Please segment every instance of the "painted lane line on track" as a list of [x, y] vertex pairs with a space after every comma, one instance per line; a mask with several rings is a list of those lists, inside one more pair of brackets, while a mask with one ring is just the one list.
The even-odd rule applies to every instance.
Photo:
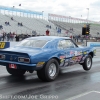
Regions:
[[87, 92], [74, 96], [70, 98], [64, 100], [74, 100], [84, 96], [94, 92], [96, 93], [100, 93], [99, 91], [91, 91]]

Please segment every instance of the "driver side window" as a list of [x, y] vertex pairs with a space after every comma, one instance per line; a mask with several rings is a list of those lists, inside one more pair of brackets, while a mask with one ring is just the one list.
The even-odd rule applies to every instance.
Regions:
[[60, 40], [58, 44], [58, 49], [64, 49], [71, 48], [75, 48], [76, 47], [74, 43], [70, 40], [66, 40], [68, 39], [64, 40]]

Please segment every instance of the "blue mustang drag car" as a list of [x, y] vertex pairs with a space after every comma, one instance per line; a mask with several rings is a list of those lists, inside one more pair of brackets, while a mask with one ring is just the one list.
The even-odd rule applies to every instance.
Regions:
[[75, 44], [74, 41], [67, 37], [46, 36], [45, 36], [41, 36], [37, 37], [33, 37], [25, 39], [22, 41], [17, 45], [13, 47], [2, 50], [0, 50], [0, 65], [4, 65], [9, 73], [13, 75], [17, 75], [19, 76], [25, 74], [26, 71], [30, 72], [31, 74], [34, 70], [37, 71], [37, 75], [39, 78], [40, 79], [44, 81], [51, 81], [55, 80], [59, 73], [59, 71], [61, 68], [65, 68], [73, 65], [78, 63], [83, 66], [83, 69], [87, 71], [91, 69], [92, 63], [92, 59], [94, 56], [96, 51], [94, 48], [90, 47], [77, 47], [79, 46]]

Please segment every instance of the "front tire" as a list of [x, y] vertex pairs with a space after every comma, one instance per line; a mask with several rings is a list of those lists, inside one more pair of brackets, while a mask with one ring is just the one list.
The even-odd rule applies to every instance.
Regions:
[[13, 69], [8, 67], [10, 66], [6, 66], [6, 68], [9, 74], [13, 75], [14, 76], [20, 76], [24, 75], [26, 71], [25, 70], [17, 69]]
[[83, 65], [82, 65], [84, 70], [86, 70], [87, 71], [91, 69], [92, 65], [92, 59], [91, 55], [88, 55], [85, 59]]
[[55, 80], [59, 73], [59, 64], [57, 60], [55, 59], [50, 59], [43, 67], [42, 69], [37, 71], [37, 74], [38, 78], [42, 80], [43, 81], [49, 81], [47, 82]]

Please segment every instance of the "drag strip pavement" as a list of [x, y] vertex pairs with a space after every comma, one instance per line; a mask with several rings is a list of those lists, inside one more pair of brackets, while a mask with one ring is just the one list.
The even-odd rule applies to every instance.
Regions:
[[[99, 96], [99, 94], [98, 96], [100, 89], [100, 59], [99, 57], [95, 57], [93, 60], [93, 66], [91, 70], [89, 71], [84, 71], [81, 65], [76, 65], [72, 67], [68, 68], [65, 69], [67, 70], [62, 70], [61, 73], [55, 81], [51, 82], [43, 82], [40, 80], [38, 78], [35, 71], [33, 74], [29, 74], [27, 73], [22, 77], [14, 77], [8, 74], [6, 70], [5, 66], [0, 66], [0, 99], [3, 100], [12, 100], [15, 98], [11, 98], [11, 96], [24, 96], [25, 98], [15, 99], [17, 100], [53, 100], [86, 100], [90, 100], [90, 98], [88, 98], [93, 96], [94, 93], [95, 100], [99, 100], [95, 98]], [[31, 98], [26, 98], [28, 97], [30, 97]], [[52, 97], [51, 99], [49, 98]], [[90, 96], [91, 94], [92, 96]]]

